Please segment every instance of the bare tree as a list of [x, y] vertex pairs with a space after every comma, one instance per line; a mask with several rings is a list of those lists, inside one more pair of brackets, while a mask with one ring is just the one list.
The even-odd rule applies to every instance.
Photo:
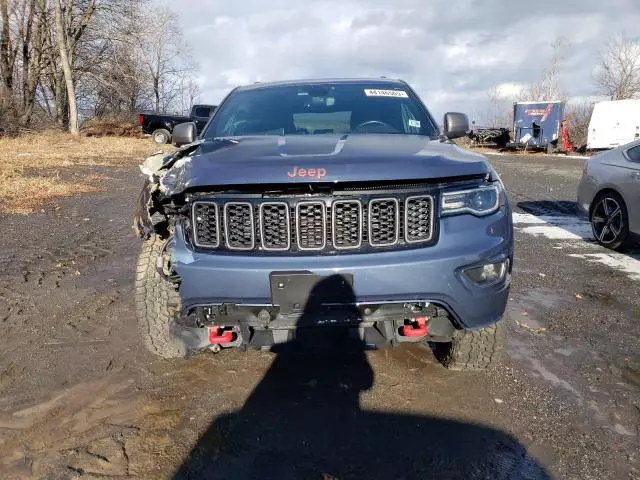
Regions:
[[176, 100], [181, 93], [181, 80], [185, 73], [193, 71], [194, 67], [187, 46], [184, 41], [174, 12], [165, 5], [155, 10], [142, 21], [138, 21], [138, 28], [131, 29], [138, 55], [148, 71], [154, 98], [154, 104], [156, 111], [167, 110]]
[[30, 124], [36, 100], [36, 93], [43, 69], [43, 59], [45, 47], [45, 38], [47, 26], [47, 0], [31, 0], [25, 3], [20, 26], [20, 38], [22, 46], [22, 113], [19, 119], [19, 124], [23, 126]]
[[12, 41], [11, 22], [11, 15], [13, 8], [11, 10], [9, 0], [0, 0], [0, 25], [2, 29], [0, 36], [0, 72], [1, 80], [0, 85], [3, 103], [12, 98], [14, 86], [14, 71], [15, 63], [18, 51], [18, 46]]
[[95, 115], [123, 119], [132, 118], [134, 112], [148, 108], [186, 110], [195, 102], [199, 95], [199, 88], [192, 75], [195, 68], [175, 15], [168, 7], [149, 8], [151, 0], [0, 0], [0, 114], [1, 118], [18, 119], [19, 125], [30, 125], [33, 117], [37, 125], [48, 126], [53, 120], [77, 135], [80, 120]]
[[486, 115], [487, 126], [492, 128], [501, 127], [508, 127], [512, 122], [512, 102], [504, 93], [502, 88], [498, 85], [493, 85], [487, 93], [488, 103]]
[[200, 87], [198, 83], [191, 74], [190, 71], [185, 79], [183, 78], [180, 89], [182, 93], [181, 97], [182, 109], [185, 113], [189, 112], [195, 103], [199, 102], [201, 94]]
[[614, 100], [630, 99], [640, 97], [640, 42], [630, 40], [622, 34], [610, 40], [604, 50], [599, 54], [598, 65], [594, 78], [594, 82], [600, 94], [605, 95]]
[[54, 0], [54, 7], [57, 44], [59, 49], [61, 66], [64, 76], [68, 101], [69, 123], [69, 132], [74, 135], [79, 135], [79, 123], [74, 73], [73, 69], [74, 57], [78, 43], [85, 33], [90, 23], [96, 8], [96, 0]]
[[[116, 44], [108, 46], [100, 60], [92, 64], [86, 71], [83, 87], [88, 92], [88, 110], [91, 115], [101, 117], [124, 118], [139, 109], [147, 109], [151, 108], [146, 72], [131, 54], [130, 50], [125, 46]], [[90, 68], [95, 65], [99, 68]]]
[[[74, 79], [71, 65], [72, 57], [69, 47], [69, 39], [67, 35], [68, 28], [65, 23], [66, 15], [63, 17], [61, 0], [54, 0], [56, 35], [57, 43], [59, 50], [62, 70], [64, 75], [66, 86], [69, 105], [69, 130], [72, 135], [79, 135], [79, 130], [77, 106], [76, 100]], [[71, 7], [66, 10], [71, 12]]]
[[552, 55], [549, 65], [542, 71], [539, 80], [529, 85], [522, 90], [519, 96], [519, 100], [524, 101], [541, 101], [566, 100], [567, 96], [562, 84], [563, 65], [566, 58], [566, 52], [570, 45], [569, 41], [564, 37], [559, 37], [551, 43]]
[[565, 116], [569, 124], [569, 132], [571, 140], [578, 147], [586, 145], [587, 141], [588, 131], [589, 124], [594, 107], [594, 103], [584, 99], [583, 101], [578, 103], [572, 102], [568, 103], [565, 110]]

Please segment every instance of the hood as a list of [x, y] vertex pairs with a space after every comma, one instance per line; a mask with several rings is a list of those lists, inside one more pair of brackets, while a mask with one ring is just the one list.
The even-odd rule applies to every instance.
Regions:
[[426, 180], [488, 175], [491, 168], [485, 157], [464, 150], [453, 144], [415, 135], [383, 135], [361, 134], [357, 135], [314, 135], [242, 137], [201, 142], [190, 152], [189, 156], [178, 160], [165, 176], [162, 183], [169, 194], [218, 186], [260, 184], [307, 183], [333, 183], [367, 181]]

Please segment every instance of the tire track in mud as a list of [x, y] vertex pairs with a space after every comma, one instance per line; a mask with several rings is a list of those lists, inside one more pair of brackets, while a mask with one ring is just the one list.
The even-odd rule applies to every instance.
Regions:
[[132, 209], [121, 198], [135, 199], [139, 179], [129, 170], [123, 171], [116, 190], [62, 201], [64, 216], [56, 214], [59, 210], [24, 217], [13, 216], [8, 219], [9, 228], [0, 251], [0, 324], [3, 329], [3, 346], [0, 356], [0, 468], [2, 478], [104, 478], [140, 476], [157, 468], [155, 454], [171, 445], [167, 435], [179, 422], [182, 408], [172, 407], [171, 400], [141, 391], [141, 385], [158, 377], [153, 368], [138, 366], [139, 348], [130, 294], [134, 276], [131, 260], [136, 257], [139, 245], [130, 231], [128, 215]]
[[78, 474], [114, 476], [128, 476], [130, 472], [124, 443], [137, 432], [136, 422], [141, 410], [133, 379], [120, 374], [106, 379], [82, 383], [62, 391], [41, 402], [9, 413], [0, 413], [0, 470], [6, 473], [3, 478], [48, 478], [52, 471], [66, 468]]
[[[25, 316], [28, 309], [35, 306], [35, 299], [39, 290], [47, 291], [61, 288], [61, 283], [67, 278], [81, 275], [80, 271], [87, 266], [104, 259], [122, 249], [122, 233], [117, 231], [101, 232], [96, 230], [84, 234], [76, 240], [70, 238], [68, 244], [47, 249], [43, 248], [29, 254], [20, 261], [16, 262], [6, 256], [0, 260], [0, 302], [0, 324], [8, 321], [15, 322], [14, 326], [20, 326], [20, 320], [16, 317]], [[25, 294], [25, 287], [30, 290], [29, 298]]]

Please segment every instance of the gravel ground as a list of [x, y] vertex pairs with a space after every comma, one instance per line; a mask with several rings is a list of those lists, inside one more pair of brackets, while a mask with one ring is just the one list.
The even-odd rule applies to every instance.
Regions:
[[[252, 478], [256, 470], [261, 478], [496, 478], [639, 479], [640, 471], [640, 251], [614, 255], [591, 242], [588, 225], [576, 210], [574, 201], [583, 161], [559, 156], [490, 156], [506, 185], [515, 210], [516, 266], [508, 311], [509, 333], [508, 356], [497, 370], [478, 374], [444, 371], [427, 348], [421, 346], [365, 352], [339, 351], [319, 357], [292, 353], [228, 352], [176, 361], [158, 360], [145, 351], [137, 334], [133, 305], [133, 277], [139, 242], [130, 232], [130, 216], [142, 180], [134, 168], [95, 169], [95, 173], [106, 176], [104, 193], [66, 199], [34, 215], [0, 215], [0, 324], [3, 328], [0, 355], [0, 478]], [[363, 448], [353, 452], [340, 451], [340, 439], [361, 437]]]

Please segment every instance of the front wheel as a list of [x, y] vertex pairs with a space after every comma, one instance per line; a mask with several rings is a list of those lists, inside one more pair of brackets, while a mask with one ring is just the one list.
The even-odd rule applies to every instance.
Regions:
[[451, 343], [436, 343], [435, 350], [436, 356], [445, 367], [451, 370], [484, 370], [495, 366], [499, 363], [506, 344], [506, 322], [504, 318], [490, 326], [474, 331], [459, 330]]
[[627, 209], [624, 201], [620, 195], [613, 191], [609, 191], [599, 194], [594, 201], [593, 206], [590, 212], [590, 221], [594, 238], [603, 246], [615, 250], [622, 250], [627, 247], [630, 239], [628, 224], [628, 218]]
[[176, 319], [180, 312], [181, 304], [179, 294], [175, 286], [161, 275], [158, 270], [158, 260], [162, 255], [166, 241], [154, 234], [144, 242], [138, 260], [135, 288], [136, 311], [140, 333], [147, 350], [163, 358], [177, 358], [186, 356], [186, 348], [173, 338], [170, 331], [172, 322]]

